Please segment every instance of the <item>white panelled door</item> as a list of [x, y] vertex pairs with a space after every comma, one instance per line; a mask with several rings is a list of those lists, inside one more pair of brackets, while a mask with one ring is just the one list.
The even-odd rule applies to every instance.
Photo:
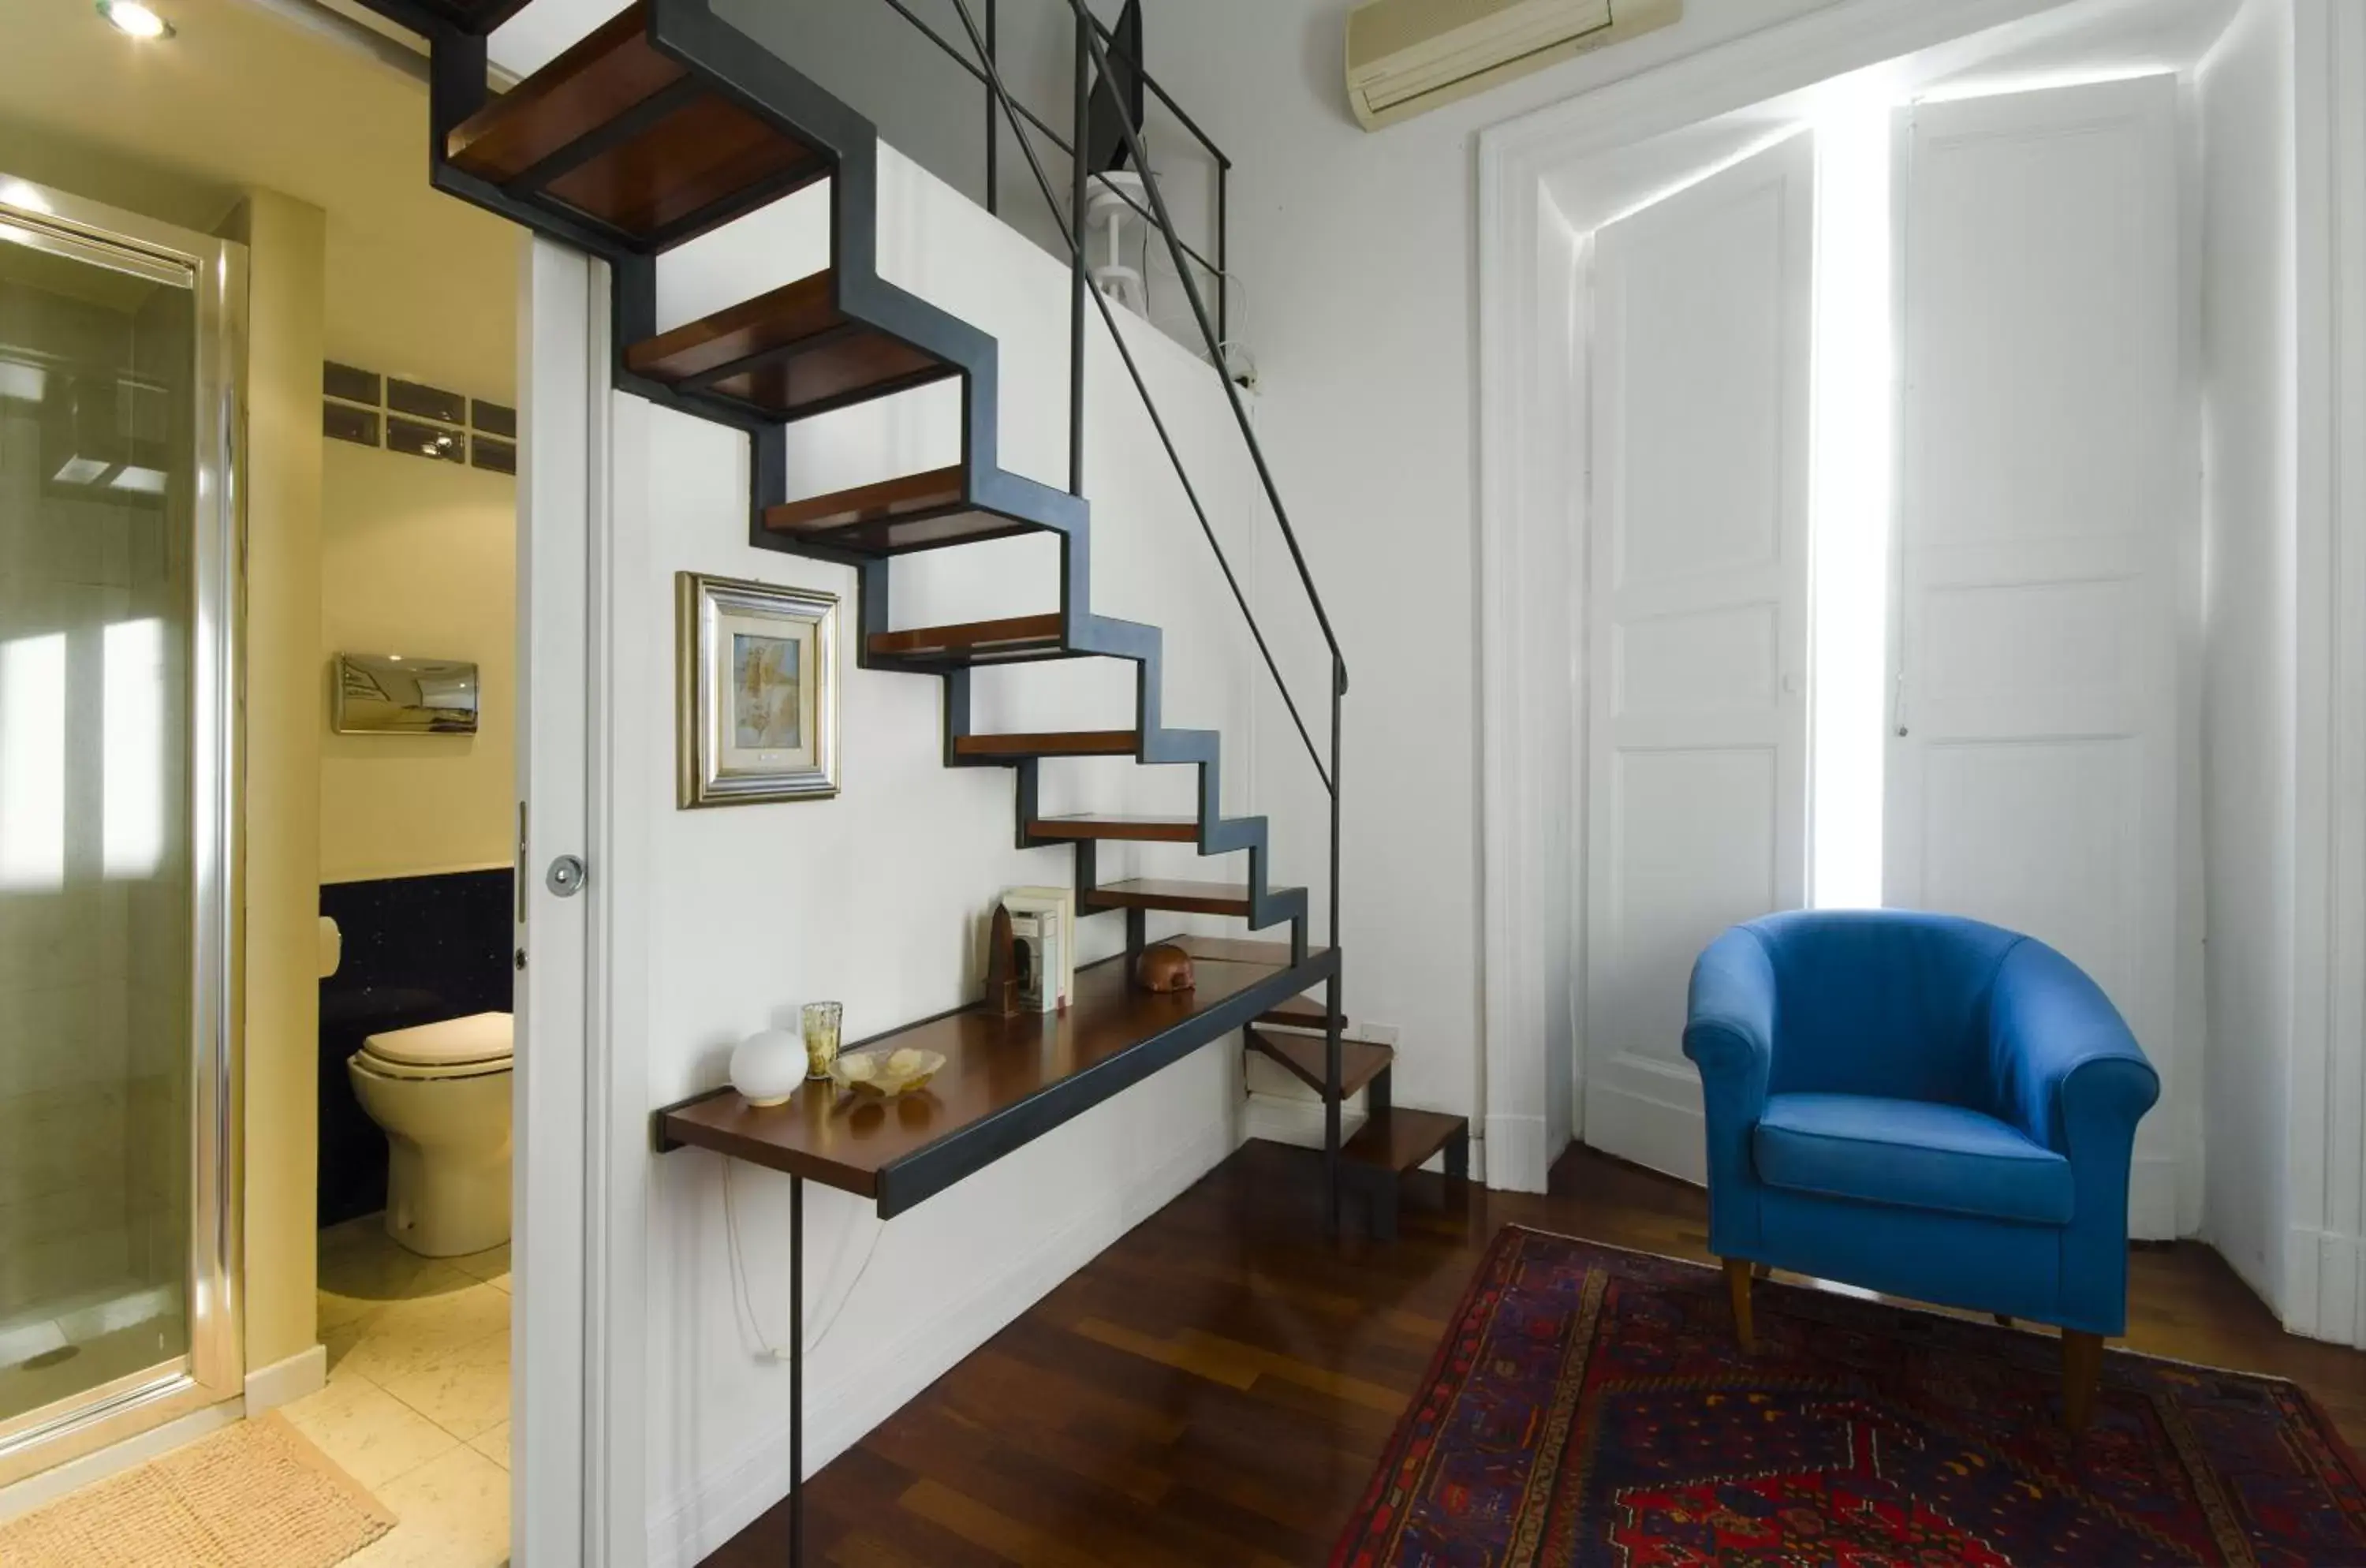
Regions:
[[[2180, 657], [2175, 618], [2179, 539], [2191, 531], [2196, 493], [2185, 414], [2174, 78], [2165, 76], [1910, 107], [1899, 113], [1901, 406], [1893, 720], [1887, 755], [1886, 902], [1973, 916], [2034, 935], [2060, 949], [2104, 986], [2167, 1078], [2175, 1030]], [[2137, 1234], [2165, 1234], [2146, 1183], [2138, 1170]]]
[[1690, 964], [1726, 925], [1803, 902], [1806, 876], [1808, 456], [1815, 155], [1804, 132], [1597, 231], [1593, 273], [1585, 1141], [1607, 1152], [1698, 1180], [1704, 1173], [1699, 1085], [1680, 1047]]

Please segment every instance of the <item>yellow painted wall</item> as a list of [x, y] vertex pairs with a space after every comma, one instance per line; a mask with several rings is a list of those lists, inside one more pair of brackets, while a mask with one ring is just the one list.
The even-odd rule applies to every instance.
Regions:
[[249, 246], [250, 285], [246, 414], [245, 733], [243, 791], [245, 1287], [247, 1367], [251, 1375], [315, 1346], [320, 733], [321, 437], [319, 393], [325, 290], [326, 220], [321, 209], [268, 192], [251, 192], [225, 230]]
[[[321, 721], [320, 877], [326, 883], [504, 866], [512, 859], [515, 731], [515, 480], [504, 475], [324, 439], [321, 642], [311, 665], [316, 676], [313, 709]], [[332, 660], [340, 651], [471, 660], [480, 667], [480, 728], [474, 737], [337, 735], [328, 730], [325, 716]]]

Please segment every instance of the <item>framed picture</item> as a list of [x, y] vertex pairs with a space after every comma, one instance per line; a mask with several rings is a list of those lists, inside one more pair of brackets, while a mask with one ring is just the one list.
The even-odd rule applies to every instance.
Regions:
[[839, 794], [838, 598], [828, 593], [682, 572], [678, 575], [678, 805], [687, 807], [828, 798]]

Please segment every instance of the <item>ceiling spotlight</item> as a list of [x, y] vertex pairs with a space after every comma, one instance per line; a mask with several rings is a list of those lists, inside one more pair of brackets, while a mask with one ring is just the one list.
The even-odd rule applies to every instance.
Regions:
[[118, 30], [134, 38], [147, 39], [172, 38], [175, 30], [170, 22], [140, 0], [97, 0], [97, 12]]

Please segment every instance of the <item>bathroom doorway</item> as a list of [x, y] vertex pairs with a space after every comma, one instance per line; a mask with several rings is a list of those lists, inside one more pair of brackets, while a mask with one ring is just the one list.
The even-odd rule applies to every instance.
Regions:
[[230, 780], [236, 753], [231, 693], [234, 468], [227, 385], [242, 338], [243, 248], [97, 205], [0, 173], [0, 1483], [215, 1403], [239, 1391], [242, 1372], [231, 1210], [239, 1181], [228, 1117], [238, 1044], [230, 1006]]
[[[609, 1151], [637, 1130], [640, 1085], [617, 1097], [587, 977], [612, 863], [588, 792], [588, 685], [605, 650], [589, 634], [599, 498], [585, 489], [606, 407], [603, 280], [572, 257], [528, 256], [516, 227], [436, 191], [421, 175], [428, 84], [420, 49], [311, 3], [157, 4], [145, 34], [90, 5], [32, 7], [0, 48], [0, 254], [95, 201], [179, 226], [120, 225], [128, 254], [197, 257], [185, 437], [204, 426], [197, 389], [212, 379], [211, 417], [238, 434], [239, 474], [124, 458], [65, 474], [41, 447], [62, 355], [0, 355], [1, 789], [54, 803], [64, 849], [58, 890], [0, 888], [0, 1260], [1, 1361], [50, 1380], [0, 1412], [0, 1528], [216, 1425], [266, 1416], [310, 1444], [399, 1521], [374, 1553], [465, 1568], [530, 1558], [583, 1561], [593, 1451], [639, 1463], [638, 1430], [606, 1417], [588, 1371], [613, 1359], [598, 1305], [632, 1255], [609, 1256]], [[159, 740], [188, 830], [163, 844], [157, 882], [190, 905], [186, 957], [152, 944], [122, 847], [123, 674], [149, 621], [167, 647], [187, 645], [186, 728]], [[474, 666], [475, 728], [366, 733], [338, 721], [347, 682], [423, 662]], [[99, 960], [92, 1006], [133, 1012], [150, 978], [185, 971], [181, 1079], [98, 1049], [56, 998]], [[144, 516], [186, 530], [173, 566], [189, 608], [175, 622], [116, 581]], [[118, 366], [122, 407], [146, 413], [145, 335]], [[216, 295], [242, 310], [241, 351], [213, 354]], [[64, 737], [51, 767], [17, 766], [26, 726]], [[123, 1262], [120, 1279], [63, 1271], [76, 1247]], [[84, 1406], [163, 1425], [125, 1444], [126, 1421], [88, 1423]], [[135, 1191], [148, 1209], [118, 1208], [123, 1241], [89, 1216]], [[546, 874], [563, 856], [592, 866], [560, 895]], [[0, 289], [0, 346], [30, 316]], [[212, 526], [204, 501], [245, 530], [239, 555]], [[549, 377], [563, 358], [580, 391], [554, 398]], [[141, 1185], [161, 1161], [181, 1174], [161, 1193]], [[388, 1038], [475, 1021], [454, 1039]], [[54, 575], [61, 609], [20, 567]], [[398, 1136], [422, 1154], [399, 1180]], [[540, 407], [520, 397], [530, 355]], [[55, 493], [80, 473], [93, 497]], [[122, 1342], [147, 1361], [105, 1359]]]

